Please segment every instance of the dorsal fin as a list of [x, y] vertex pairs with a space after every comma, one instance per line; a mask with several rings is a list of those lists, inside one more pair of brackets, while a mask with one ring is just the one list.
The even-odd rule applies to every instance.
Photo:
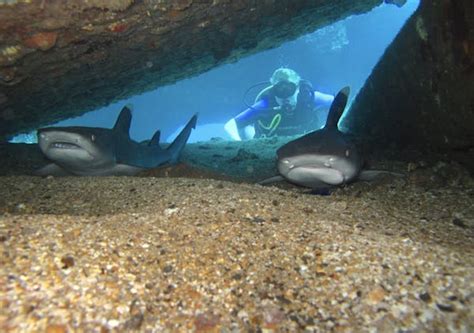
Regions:
[[330, 108], [327, 119], [326, 124], [324, 128], [329, 129], [333, 128], [337, 130], [338, 123], [345, 109], [350, 91], [350, 87], [346, 86], [338, 92], [333, 101]]
[[148, 145], [150, 146], [155, 145], [159, 145], [160, 136], [161, 134], [160, 130], [157, 130], [154, 134], [150, 141], [149, 141]]
[[126, 104], [128, 105], [124, 106], [119, 115], [113, 129], [114, 131], [118, 131], [123, 133], [127, 135], [128, 137], [131, 122], [132, 114], [132, 107], [130, 104]]

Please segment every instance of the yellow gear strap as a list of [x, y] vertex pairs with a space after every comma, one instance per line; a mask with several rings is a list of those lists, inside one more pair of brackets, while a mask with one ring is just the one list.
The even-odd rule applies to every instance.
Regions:
[[266, 136], [271, 136], [275, 130], [276, 130], [280, 123], [282, 117], [280, 113], [277, 113], [273, 118], [268, 126], [265, 126], [260, 119], [259, 121], [258, 119], [259, 126], [260, 126], [267, 131]]

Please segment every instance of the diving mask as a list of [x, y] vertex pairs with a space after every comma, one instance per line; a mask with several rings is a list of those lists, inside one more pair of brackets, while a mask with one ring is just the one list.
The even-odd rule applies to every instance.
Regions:
[[291, 95], [286, 96], [288, 97], [283, 98], [277, 95], [275, 95], [275, 99], [278, 104], [280, 109], [285, 112], [288, 113], [292, 113], [294, 110], [296, 106], [297, 102], [297, 98], [299, 90], [295, 85], [296, 88]]
[[275, 84], [272, 88], [276, 97], [282, 99], [287, 99], [294, 95], [298, 87], [295, 83], [288, 81], [284, 80]]

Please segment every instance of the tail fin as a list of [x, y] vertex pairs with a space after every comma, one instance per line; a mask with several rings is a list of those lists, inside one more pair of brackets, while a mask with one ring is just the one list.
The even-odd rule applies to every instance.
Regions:
[[186, 125], [167, 149], [171, 156], [169, 163], [174, 165], [178, 161], [180, 154], [186, 143], [191, 133], [191, 130], [196, 127], [197, 117], [196, 113], [188, 122]]
[[330, 108], [327, 119], [326, 124], [324, 128], [328, 129], [333, 128], [337, 129], [338, 123], [345, 109], [350, 91], [350, 87], [346, 86], [338, 92], [333, 101]]

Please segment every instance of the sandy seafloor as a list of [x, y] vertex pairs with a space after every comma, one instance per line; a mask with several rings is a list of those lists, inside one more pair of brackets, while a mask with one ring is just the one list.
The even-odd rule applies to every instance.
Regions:
[[[408, 153], [403, 157], [371, 159], [371, 166], [407, 173], [405, 178], [385, 178], [372, 183], [355, 183], [322, 196], [309, 194], [307, 190], [283, 184], [262, 187], [251, 182], [274, 174], [274, 152], [281, 143], [275, 139], [239, 143], [216, 140], [189, 145], [183, 155], [185, 162], [202, 167], [210, 167], [228, 176], [196, 171], [187, 167], [148, 172], [144, 177], [51, 177], [41, 178], [24, 175], [44, 162], [34, 146], [0, 145], [0, 332], [94, 332], [123, 331], [166, 332], [185, 331], [208, 332], [277, 332], [286, 331], [327, 332], [474, 332], [474, 180], [463, 166], [446, 158]], [[234, 175], [240, 175], [240, 181], [229, 181]], [[160, 178], [156, 175], [181, 176]]]

